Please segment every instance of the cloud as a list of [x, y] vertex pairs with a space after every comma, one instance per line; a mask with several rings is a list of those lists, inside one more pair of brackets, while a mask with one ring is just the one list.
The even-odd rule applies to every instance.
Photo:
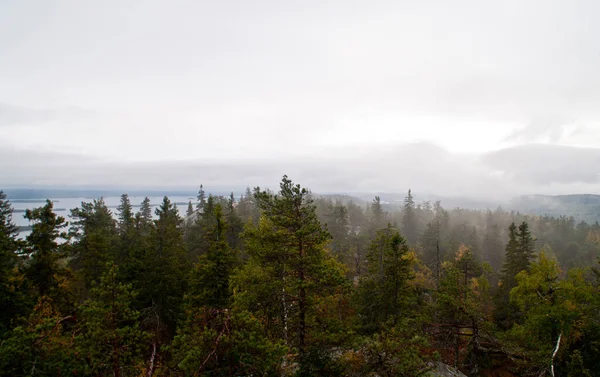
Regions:
[[493, 193], [504, 196], [502, 185], [486, 173], [472, 156], [456, 155], [432, 144], [420, 143], [403, 145], [339, 147], [333, 150], [328, 148], [309, 156], [286, 157], [279, 159], [226, 159], [210, 161], [195, 160], [121, 163], [109, 163], [76, 155], [18, 150], [0, 151], [0, 174], [3, 184], [28, 186], [38, 184], [65, 185], [94, 185], [137, 188], [142, 187], [167, 187], [192, 188], [201, 183], [224, 189], [258, 185], [275, 188], [282, 175], [286, 174], [296, 181], [316, 191], [325, 192], [404, 192], [410, 188], [421, 193], [470, 194], [476, 196]]
[[600, 174], [597, 168], [600, 163], [600, 148], [582, 148], [554, 145], [533, 144], [509, 148], [483, 155], [483, 160], [490, 168], [500, 172], [515, 184], [527, 187], [533, 185], [537, 187], [542, 191], [546, 187], [555, 184], [561, 185], [570, 184], [574, 186], [578, 184], [591, 184], [596, 185], [600, 184]]
[[36, 109], [32, 108], [15, 106], [4, 103], [0, 103], [0, 126], [18, 125], [19, 124], [23, 125], [38, 124], [48, 122], [55, 120], [57, 116], [56, 111], [44, 109]]

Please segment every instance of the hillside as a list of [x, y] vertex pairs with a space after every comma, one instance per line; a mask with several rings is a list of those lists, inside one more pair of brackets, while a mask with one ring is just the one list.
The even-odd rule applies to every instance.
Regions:
[[600, 221], [600, 195], [590, 194], [574, 194], [572, 195], [559, 195], [555, 196], [543, 195], [532, 195], [522, 196], [514, 199], [510, 204], [511, 209], [530, 214], [554, 216], [554, 217], [563, 216], [571, 216], [580, 221], [593, 222]]

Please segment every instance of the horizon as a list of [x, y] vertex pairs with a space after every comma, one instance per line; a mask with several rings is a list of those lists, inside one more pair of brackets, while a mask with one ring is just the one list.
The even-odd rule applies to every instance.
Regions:
[[0, 4], [0, 71], [0, 186], [61, 185], [113, 185], [152, 187], [193, 187], [199, 180], [218, 188], [250, 184], [274, 187], [284, 172], [314, 191], [392, 191], [409, 186], [420, 192], [435, 192], [441, 195], [509, 198], [522, 194], [558, 195], [579, 192], [600, 192], [600, 174], [594, 172], [600, 160], [599, 53], [593, 38], [600, 28], [591, 16], [600, 10], [597, 3], [529, 2], [511, 1], [495, 4], [467, 0], [451, 5], [438, 0], [424, 5], [385, 1], [374, 7], [368, 2], [306, 2], [301, 5], [267, 1], [252, 5], [237, 1], [172, 4], [153, 0], [125, 7], [113, 0], [101, 4], [32, 2]]

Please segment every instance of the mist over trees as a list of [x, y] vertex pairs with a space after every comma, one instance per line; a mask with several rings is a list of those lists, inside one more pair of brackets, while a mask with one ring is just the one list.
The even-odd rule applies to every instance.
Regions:
[[600, 225], [564, 217], [537, 216], [497, 209], [483, 211], [444, 207], [442, 202], [419, 202], [410, 189], [402, 203], [387, 203], [377, 196], [365, 204], [347, 196], [317, 196], [284, 175], [277, 192], [256, 187], [240, 196], [214, 196], [201, 184], [196, 201], [179, 208], [166, 196], [153, 212], [148, 197], [136, 208], [125, 193], [114, 213], [100, 197], [71, 210], [71, 224], [55, 213], [52, 201], [24, 213], [33, 228], [25, 240], [19, 239], [12, 206], [4, 193], [0, 193], [0, 375], [13, 376], [107, 376], [434, 376], [440, 364], [455, 368], [468, 376], [593, 376], [600, 367], [600, 270], [596, 268], [600, 242]]

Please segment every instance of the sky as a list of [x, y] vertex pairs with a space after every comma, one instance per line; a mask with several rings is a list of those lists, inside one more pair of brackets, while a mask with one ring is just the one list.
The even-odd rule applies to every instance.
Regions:
[[283, 174], [316, 190], [341, 192], [364, 191], [404, 191], [410, 187], [426, 192], [451, 195], [498, 196], [538, 193], [552, 194], [600, 192], [600, 177], [595, 171], [600, 161], [600, 30], [598, 1], [429, 1], [354, 1], [348, 0], [258, 1], [41, 1], [0, 1], [0, 186], [68, 185], [162, 187], [274, 185]]

